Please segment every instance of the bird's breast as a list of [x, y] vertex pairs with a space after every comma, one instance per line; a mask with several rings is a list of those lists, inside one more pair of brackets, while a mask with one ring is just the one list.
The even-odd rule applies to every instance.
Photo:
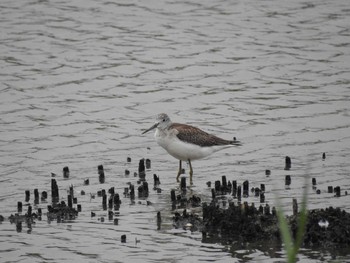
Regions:
[[190, 160], [194, 160], [203, 158], [211, 154], [216, 151], [215, 147], [203, 147], [193, 144], [182, 141], [173, 133], [160, 130], [157, 129], [155, 133], [155, 138], [157, 143], [163, 148], [171, 155], [177, 159], [185, 161]]

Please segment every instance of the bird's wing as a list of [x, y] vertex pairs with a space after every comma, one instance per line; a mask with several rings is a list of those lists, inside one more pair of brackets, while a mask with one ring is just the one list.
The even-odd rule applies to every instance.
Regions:
[[198, 128], [189, 125], [183, 124], [173, 123], [170, 128], [173, 128], [177, 130], [177, 134], [176, 135], [179, 139], [188, 143], [196, 144], [197, 145], [202, 147], [206, 147], [222, 145], [226, 145], [233, 144], [232, 141], [226, 140], [213, 135], [207, 133]]

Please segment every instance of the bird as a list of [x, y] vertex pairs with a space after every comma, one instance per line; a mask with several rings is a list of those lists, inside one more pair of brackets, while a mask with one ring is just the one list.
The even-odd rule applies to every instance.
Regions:
[[170, 155], [179, 160], [179, 168], [176, 179], [179, 183], [179, 178], [182, 173], [182, 161], [188, 162], [190, 170], [189, 172], [190, 178], [190, 184], [193, 185], [193, 170], [191, 161], [204, 158], [220, 150], [230, 147], [234, 145], [238, 146], [242, 144], [234, 137], [233, 140], [227, 140], [208, 133], [196, 127], [190, 125], [178, 123], [173, 123], [167, 114], [163, 113], [157, 115], [156, 120], [154, 125], [142, 132], [144, 134], [156, 128], [154, 135], [156, 142], [170, 154]]

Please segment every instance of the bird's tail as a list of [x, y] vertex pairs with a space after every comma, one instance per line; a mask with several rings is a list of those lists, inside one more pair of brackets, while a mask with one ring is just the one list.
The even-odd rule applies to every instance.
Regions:
[[232, 141], [230, 141], [230, 144], [233, 145], [239, 146], [243, 144], [235, 138], [237, 137], [234, 137]]

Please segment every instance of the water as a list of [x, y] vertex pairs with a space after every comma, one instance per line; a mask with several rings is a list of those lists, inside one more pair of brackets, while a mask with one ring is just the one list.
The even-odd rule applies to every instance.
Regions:
[[[41, 191], [50, 189], [51, 172], [56, 173], [61, 197], [66, 198], [65, 192], [72, 183], [83, 210], [75, 221], [63, 223], [37, 221], [31, 230], [24, 225], [21, 234], [7, 220], [0, 225], [1, 248], [0, 262], [178, 262], [216, 261], [250, 262], [283, 261], [283, 250], [257, 245], [249, 249], [230, 248], [218, 243], [201, 243], [201, 233], [173, 229], [169, 190], [178, 187], [175, 181], [177, 162], [155, 143], [151, 134], [141, 135], [142, 130], [151, 126], [157, 113], [166, 112], [174, 121], [189, 123], [225, 138], [236, 137], [244, 143], [242, 147], [217, 153], [209, 158], [193, 162], [195, 186], [191, 190], [205, 200], [210, 199], [210, 191], [205, 182], [218, 180], [225, 174], [229, 180], [248, 181], [253, 185], [266, 184], [266, 201], [272, 205], [277, 193], [287, 213], [291, 211], [292, 197], [300, 200], [306, 172], [316, 179], [320, 195], [310, 190], [309, 209], [337, 206], [350, 212], [350, 197], [343, 194], [350, 189], [349, 171], [350, 137], [349, 101], [350, 97], [350, 9], [347, 0], [307, 2], [303, 1], [87, 1], [3, 1], [1, 3], [0, 74], [1, 122], [0, 139], [1, 171], [0, 214], [6, 217], [15, 212], [18, 200], [24, 202], [24, 191], [37, 188]], [[146, 174], [151, 185], [153, 172], [160, 176], [162, 193], [158, 194], [152, 190], [148, 200], [137, 200], [133, 206], [128, 198], [122, 198], [118, 227], [109, 221], [99, 198], [91, 199], [89, 194], [114, 186], [120, 195], [129, 182], [136, 184], [137, 179], [133, 175], [141, 158], [151, 158], [153, 167]], [[350, 260], [349, 251], [318, 251], [303, 249], [299, 261], [308, 262]], [[338, 199], [327, 193], [328, 185], [341, 186], [343, 196]], [[98, 184], [97, 167], [100, 163], [105, 166], [106, 184]], [[288, 154], [292, 159], [292, 171], [284, 171], [284, 158]], [[67, 181], [62, 178], [63, 166], [69, 166], [72, 175]], [[285, 190], [284, 179], [288, 173], [293, 177], [290, 190]], [[161, 230], [157, 230], [156, 214], [162, 212]], [[120, 243], [120, 236], [127, 235], [127, 243]], [[88, 177], [91, 185], [85, 187], [82, 181]], [[265, 168], [273, 171], [270, 177], [265, 176]], [[47, 203], [41, 203], [37, 206], [46, 210]], [[90, 218], [91, 210], [97, 213], [96, 217]], [[124, 170], [129, 169], [132, 175], [126, 176]], [[133, 159], [131, 163], [126, 162], [127, 155]], [[259, 202], [251, 196], [249, 202]], [[327, 156], [325, 160], [321, 158], [323, 151]], [[79, 196], [82, 189], [88, 194]]]

